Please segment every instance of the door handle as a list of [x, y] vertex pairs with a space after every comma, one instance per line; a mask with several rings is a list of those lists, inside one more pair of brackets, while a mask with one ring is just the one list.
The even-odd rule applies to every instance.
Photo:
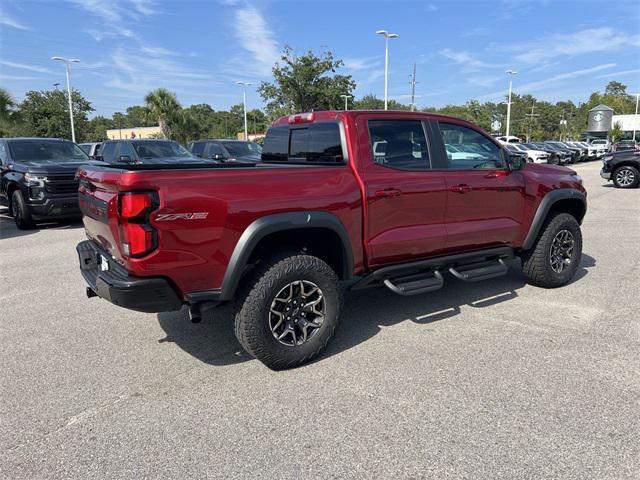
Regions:
[[472, 190], [471, 186], [470, 186], [466, 184], [459, 184], [461, 185], [451, 186], [450, 191], [463, 194], [471, 191]]
[[388, 188], [383, 190], [379, 190], [375, 192], [375, 197], [378, 198], [387, 198], [400, 196], [402, 192], [399, 190], [395, 188]]

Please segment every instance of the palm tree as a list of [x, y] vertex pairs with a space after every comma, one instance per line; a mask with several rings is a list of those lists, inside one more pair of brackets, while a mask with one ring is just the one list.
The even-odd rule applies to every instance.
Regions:
[[7, 90], [0, 88], [0, 120], [8, 120], [12, 113], [15, 106], [15, 102]]
[[151, 115], [157, 122], [165, 138], [170, 138], [171, 134], [171, 124], [176, 115], [182, 108], [177, 99], [175, 94], [164, 88], [159, 88], [148, 93], [145, 98], [146, 106], [149, 110]]

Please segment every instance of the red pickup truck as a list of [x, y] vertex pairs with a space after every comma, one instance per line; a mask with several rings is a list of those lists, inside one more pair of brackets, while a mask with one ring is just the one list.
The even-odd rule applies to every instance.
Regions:
[[474, 124], [456, 118], [415, 112], [367, 111], [323, 111], [282, 117], [269, 127], [260, 163], [91, 166], [79, 168], [79, 199], [88, 238], [77, 246], [82, 274], [88, 284], [87, 295], [101, 297], [117, 305], [144, 312], [174, 311], [188, 304], [192, 320], [197, 321], [202, 310], [227, 301], [236, 301], [235, 332], [245, 350], [274, 370], [293, 367], [309, 361], [324, 349], [338, 326], [343, 290], [385, 286], [399, 295], [414, 295], [436, 290], [453, 277], [463, 281], [483, 281], [507, 273], [506, 258], [521, 257], [525, 276], [535, 285], [551, 289], [570, 282], [580, 262], [582, 245], [580, 225], [586, 211], [586, 194], [579, 175], [565, 167], [524, 163]]

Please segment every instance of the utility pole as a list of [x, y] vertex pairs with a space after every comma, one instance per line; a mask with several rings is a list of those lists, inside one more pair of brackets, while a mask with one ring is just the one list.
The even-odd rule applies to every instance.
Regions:
[[411, 111], [415, 111], [415, 97], [416, 77], [416, 64], [414, 61], [413, 68], [412, 81], [410, 82], [412, 86], [411, 97]]
[[529, 124], [529, 128], [527, 138], [527, 142], [530, 142], [531, 140], [532, 133], [532, 129], [534, 118], [539, 116], [539, 114], [534, 114], [535, 104], [532, 104], [531, 109], [531, 113], [529, 114], [524, 115], [528, 117], [529, 117], [530, 121]]

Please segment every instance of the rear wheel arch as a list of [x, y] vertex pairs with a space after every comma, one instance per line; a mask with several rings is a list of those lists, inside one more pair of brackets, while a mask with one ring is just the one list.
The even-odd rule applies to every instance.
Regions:
[[310, 212], [292, 212], [270, 215], [257, 219], [246, 228], [236, 245], [224, 276], [219, 297], [221, 301], [233, 299], [241, 280], [256, 263], [280, 253], [303, 253], [320, 258], [332, 267], [341, 280], [353, 278], [353, 252], [348, 234], [342, 222], [333, 214], [326, 212], [308, 211]]
[[543, 198], [534, 216], [528, 233], [523, 244], [522, 250], [528, 250], [532, 248], [547, 218], [551, 215], [559, 213], [567, 213], [573, 216], [580, 225], [586, 213], [586, 196], [578, 190], [566, 188], [553, 190], [546, 194]]

